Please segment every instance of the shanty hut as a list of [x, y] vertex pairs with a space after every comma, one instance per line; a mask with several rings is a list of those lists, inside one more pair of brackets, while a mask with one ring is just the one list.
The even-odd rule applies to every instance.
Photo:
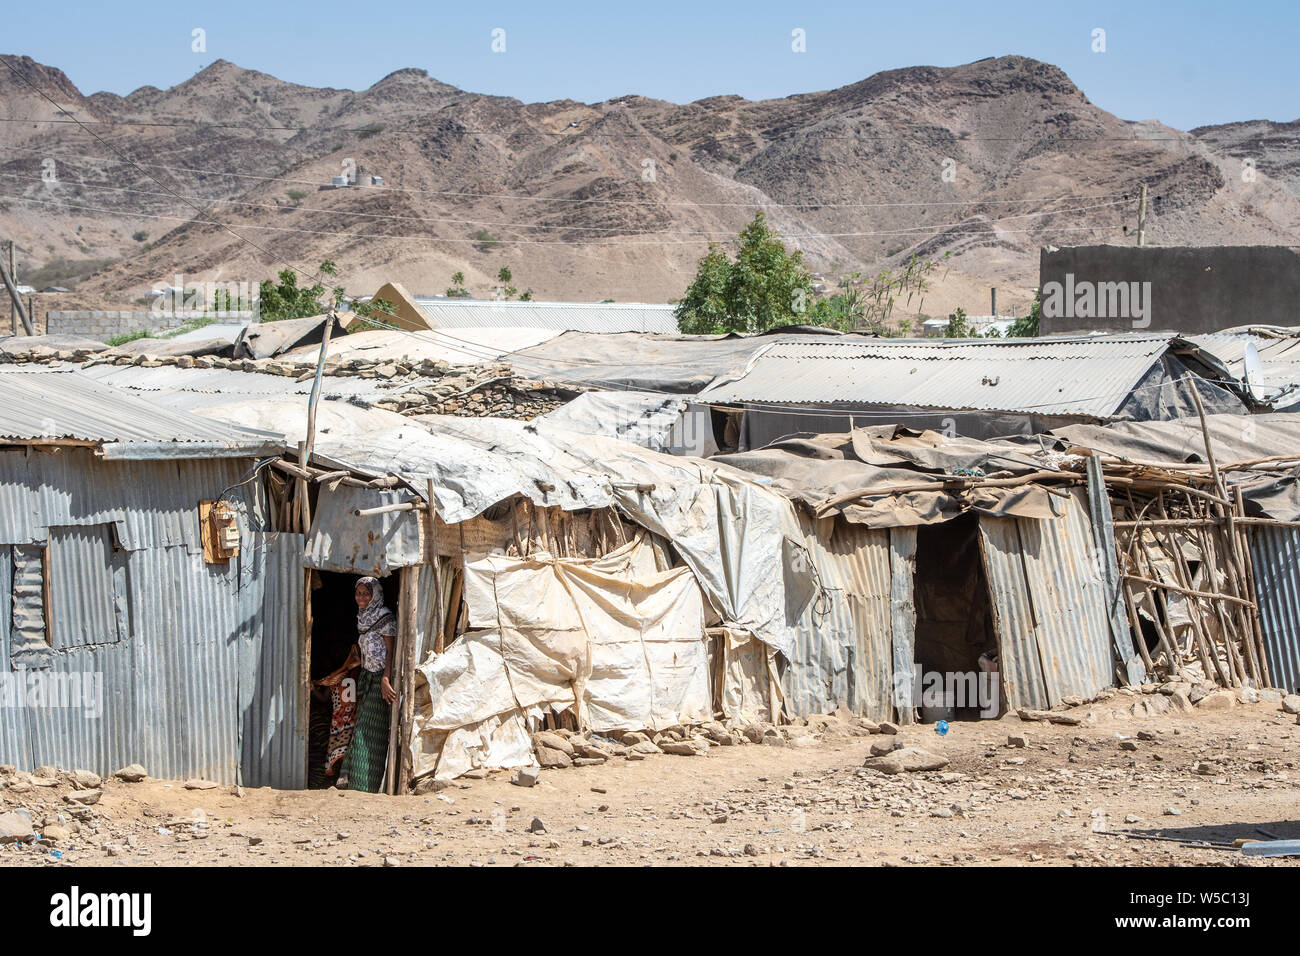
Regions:
[[1142, 681], [1143, 673], [1117, 605], [1118, 586], [1105, 492], [1097, 478], [1069, 467], [1062, 457], [1040, 456], [1018, 446], [949, 437], [890, 426], [861, 427], [852, 432], [789, 438], [759, 450], [717, 457], [718, 461], [760, 476], [795, 502], [820, 593], [810, 613], [802, 615], [781, 676], [789, 708], [794, 713], [825, 712], [841, 702], [875, 719], [991, 717], [1009, 709], [1043, 710], [1074, 697], [1090, 698], [1106, 687]]
[[[863, 343], [821, 338], [776, 343], [756, 354], [739, 377], [714, 383], [697, 395], [701, 403], [730, 405], [745, 411], [740, 449], [759, 448], [790, 434], [840, 431], [859, 425], [902, 423], [917, 430], [928, 429], [979, 438], [1034, 434], [1062, 425], [1120, 420], [1163, 420], [1194, 413], [1186, 371], [1218, 377], [1218, 365], [1205, 367], [1189, 343], [1164, 335], [1127, 335], [1044, 339], [876, 340]], [[1191, 379], [1209, 411], [1239, 413], [1246, 409], [1240, 395], [1197, 374]]]
[[305, 769], [301, 712], [302, 537], [276, 533], [262, 486], [253, 479], [258, 461], [282, 452], [278, 436], [171, 410], [72, 372], [16, 371], [5, 368], [0, 375], [0, 761], [28, 769], [41, 765], [85, 768], [104, 774], [138, 762], [153, 775], [285, 787], [302, 786]]

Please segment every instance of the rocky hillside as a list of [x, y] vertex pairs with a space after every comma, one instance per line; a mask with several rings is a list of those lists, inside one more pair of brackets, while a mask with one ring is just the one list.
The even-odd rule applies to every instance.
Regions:
[[[399, 70], [363, 91], [305, 88], [221, 60], [174, 88], [83, 96], [61, 71], [22, 57], [4, 57], [0, 86], [4, 115], [25, 121], [0, 123], [0, 234], [18, 240], [21, 272], [68, 277], [79, 293], [129, 300], [174, 277], [251, 281], [272, 276], [287, 261], [309, 272], [327, 256], [337, 261], [348, 289], [364, 294], [393, 279], [420, 293], [440, 292], [459, 269], [475, 294], [486, 295], [501, 264], [540, 298], [665, 301], [681, 294], [709, 240], [729, 238], [760, 207], [822, 272], [873, 271], [915, 253], [951, 255], [920, 312], [987, 311], [987, 285], [1000, 285], [1000, 303], [1025, 307], [1041, 243], [1132, 242], [1138, 184], [1149, 184], [1153, 207], [1148, 236], [1155, 244], [1296, 242], [1300, 231], [1296, 126], [1247, 123], [1183, 133], [1155, 123], [1130, 123], [1096, 108], [1059, 68], [1022, 57], [1002, 57], [951, 68], [919, 67], [885, 72], [841, 89], [760, 102], [724, 95], [684, 105], [632, 96], [590, 105], [569, 101], [533, 103], [460, 91], [413, 69]], [[327, 188], [351, 160], [359, 177], [357, 188]], [[1240, 177], [1242, 154], [1259, 157], [1255, 182]]]

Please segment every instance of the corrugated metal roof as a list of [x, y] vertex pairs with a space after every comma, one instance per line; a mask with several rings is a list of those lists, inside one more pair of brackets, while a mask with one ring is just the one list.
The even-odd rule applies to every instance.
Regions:
[[[457, 365], [491, 364], [506, 354], [536, 346], [562, 334], [560, 330], [538, 327], [495, 326], [483, 328], [469, 327], [449, 331], [431, 330], [419, 332], [373, 330], [354, 333], [331, 339], [328, 356], [335, 359], [363, 359], [367, 361], [416, 361], [426, 359]], [[278, 359], [283, 362], [316, 365], [319, 353], [319, 345], [307, 345], [284, 353]]]
[[740, 379], [708, 388], [700, 396], [708, 401], [804, 404], [828, 404], [1030, 412], [1045, 415], [1084, 415], [1103, 419], [1114, 413], [1135, 385], [1168, 348], [1168, 336], [1113, 336], [1057, 340], [1026, 340], [1022, 342], [959, 340], [932, 342], [920, 340], [855, 343], [815, 340], [776, 344], [756, 356]]
[[102, 384], [78, 372], [44, 372], [0, 374], [0, 439], [22, 442], [69, 440], [109, 444], [126, 443], [202, 445], [202, 452], [211, 457], [249, 453], [279, 441], [280, 436], [271, 432], [250, 430], [162, 406], [125, 390]]
[[416, 296], [415, 302], [434, 329], [447, 329], [509, 326], [550, 329], [556, 331], [677, 333], [678, 328], [673, 305], [633, 303], [601, 303], [531, 302], [452, 299]]

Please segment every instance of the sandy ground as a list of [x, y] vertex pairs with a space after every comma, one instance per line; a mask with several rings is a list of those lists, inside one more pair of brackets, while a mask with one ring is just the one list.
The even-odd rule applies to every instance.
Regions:
[[[1095, 828], [1230, 843], [1236, 838], [1300, 838], [1300, 726], [1274, 704], [1245, 704], [1224, 712], [1126, 716], [1133, 699], [1122, 696], [1070, 712], [1086, 719], [1080, 727], [1005, 719], [954, 725], [945, 737], [926, 726], [903, 730], [902, 737], [951, 760], [943, 771], [886, 775], [861, 768], [879, 737], [829, 733], [805, 748], [752, 745], [713, 748], [704, 756], [656, 755], [642, 761], [545, 771], [535, 788], [514, 786], [504, 771], [421, 796], [391, 797], [339, 791], [189, 790], [176, 781], [105, 782], [103, 797], [77, 821], [66, 815], [68, 783], [20, 792], [0, 791], [0, 812], [26, 806], [37, 822], [77, 830], [62, 840], [0, 846], [0, 864], [38, 866], [167, 865], [261, 866], [275, 864], [360, 866], [463, 865], [1094, 865], [1284, 866], [1300, 860], [1250, 860], [1239, 852], [1096, 833]], [[1008, 746], [1009, 735], [1028, 734], [1027, 748]]]

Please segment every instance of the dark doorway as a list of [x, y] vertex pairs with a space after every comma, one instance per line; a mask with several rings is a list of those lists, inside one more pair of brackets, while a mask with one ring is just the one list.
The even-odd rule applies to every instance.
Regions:
[[[362, 575], [314, 570], [312, 574], [311, 607], [311, 676], [312, 684], [308, 746], [308, 788], [317, 789], [331, 786], [337, 778], [338, 761], [331, 766], [329, 760], [329, 743], [334, 704], [329, 688], [316, 686], [315, 682], [336, 672], [346, 663], [350, 651], [357, 641], [355, 587]], [[398, 615], [398, 575], [380, 579], [385, 604]]]
[[[989, 670], [988, 660], [996, 661], [998, 646], [979, 542], [978, 516], [969, 512], [948, 522], [918, 528], [915, 582], [915, 661], [920, 667], [923, 688], [936, 686], [937, 680], [942, 680], [942, 697], [928, 694], [915, 701], [923, 723], [943, 719], [972, 720], [997, 714], [982, 713], [986, 705], [998, 706], [1001, 692], [999, 674], [980, 678], [980, 672]], [[981, 667], [980, 655], [985, 655], [986, 663]]]

